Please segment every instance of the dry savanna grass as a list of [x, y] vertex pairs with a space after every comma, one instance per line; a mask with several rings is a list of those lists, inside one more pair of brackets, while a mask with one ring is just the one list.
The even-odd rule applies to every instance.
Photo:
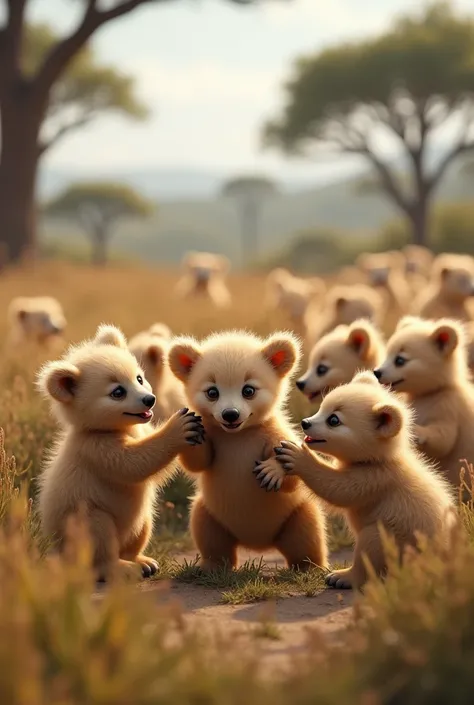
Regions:
[[[463, 525], [453, 533], [450, 549], [427, 544], [400, 567], [389, 544], [390, 576], [385, 583], [372, 579], [336, 638], [318, 628], [308, 628], [297, 651], [285, 651], [288, 638], [296, 629], [291, 617], [279, 618], [278, 606], [298, 603], [306, 621], [321, 605], [330, 604], [330, 593], [325, 597], [321, 570], [298, 575], [261, 559], [249, 559], [237, 570], [203, 575], [197, 567], [186, 528], [187, 497], [193, 488], [180, 478], [165, 490], [153, 550], [160, 558], [160, 573], [141, 590], [131, 583], [118, 583], [97, 594], [90, 568], [90, 548], [86, 530], [79, 522], [73, 525], [66, 561], [46, 554], [46, 545], [39, 540], [34, 508], [35, 484], [44, 450], [51, 444], [56, 426], [31, 384], [43, 356], [32, 350], [13, 355], [2, 353], [0, 372], [0, 634], [0, 702], [9, 705], [202, 705], [270, 702], [275, 705], [306, 705], [317, 702], [333, 705], [423, 705], [470, 703], [474, 684], [474, 515], [472, 503], [462, 508]], [[0, 279], [0, 306], [4, 311], [13, 296], [49, 294], [60, 299], [69, 322], [68, 340], [75, 341], [91, 335], [102, 320], [119, 324], [128, 336], [158, 320], [167, 323], [176, 332], [199, 336], [223, 328], [246, 328], [264, 334], [289, 325], [282, 315], [263, 313], [264, 280], [260, 275], [233, 275], [229, 281], [235, 304], [229, 310], [214, 312], [201, 301], [175, 302], [171, 295], [178, 273], [121, 264], [102, 271], [87, 267], [45, 263], [34, 268], [5, 272]], [[238, 622], [217, 617], [221, 630], [209, 631], [211, 610], [227, 610], [227, 616], [249, 614], [257, 601], [264, 605], [248, 631], [233, 629]], [[341, 519], [330, 522], [333, 550], [351, 541]], [[294, 394], [290, 407], [295, 420], [301, 418], [308, 409]], [[197, 592], [206, 600], [200, 619], [192, 619]], [[175, 603], [176, 594], [188, 599], [188, 610]], [[332, 611], [346, 600], [333, 592]]]

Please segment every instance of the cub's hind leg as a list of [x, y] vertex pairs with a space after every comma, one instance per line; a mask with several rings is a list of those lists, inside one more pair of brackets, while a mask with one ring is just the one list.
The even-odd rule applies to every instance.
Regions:
[[142, 551], [145, 549], [149, 542], [152, 530], [152, 518], [148, 517], [144, 523], [141, 531], [130, 539], [120, 552], [120, 558], [126, 560], [136, 563], [141, 567], [143, 577], [149, 577], [157, 572], [158, 568], [158, 564], [156, 560], [143, 554]]
[[201, 497], [198, 497], [194, 502], [192, 507], [190, 521], [190, 527], [192, 536], [201, 556], [201, 568], [208, 571], [226, 565], [235, 569], [237, 562], [237, 541], [233, 535], [215, 519], [211, 515], [205, 506]]
[[297, 507], [286, 521], [275, 540], [274, 545], [283, 555], [287, 561], [288, 567], [305, 572], [315, 565], [325, 569], [328, 560], [327, 556], [326, 533], [324, 515], [318, 506], [308, 500]]
[[100, 510], [93, 510], [88, 514], [89, 524], [89, 529], [93, 546], [93, 564], [96, 575], [96, 579], [101, 582], [108, 580], [118, 571], [125, 572], [126, 575], [138, 577], [139, 573], [137, 564], [121, 558], [119, 552], [119, 541], [115, 523], [110, 515]]

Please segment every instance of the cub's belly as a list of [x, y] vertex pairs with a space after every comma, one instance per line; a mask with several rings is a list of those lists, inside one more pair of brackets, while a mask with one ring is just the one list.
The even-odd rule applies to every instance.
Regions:
[[261, 549], [271, 546], [281, 527], [292, 512], [302, 501], [301, 492], [285, 493], [267, 492], [261, 488], [250, 471], [248, 476], [227, 477], [216, 473], [201, 478], [200, 487], [200, 494], [206, 507], [213, 517], [229, 530], [241, 544], [251, 548]]

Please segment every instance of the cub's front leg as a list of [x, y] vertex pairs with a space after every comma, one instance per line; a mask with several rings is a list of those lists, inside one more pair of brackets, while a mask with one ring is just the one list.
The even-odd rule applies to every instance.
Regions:
[[262, 488], [266, 489], [267, 492], [273, 491], [292, 492], [298, 487], [298, 478], [290, 473], [284, 471], [275, 456], [280, 448], [275, 448], [267, 444], [264, 449], [262, 455], [262, 459], [255, 461], [255, 467], [253, 471], [259, 481]]

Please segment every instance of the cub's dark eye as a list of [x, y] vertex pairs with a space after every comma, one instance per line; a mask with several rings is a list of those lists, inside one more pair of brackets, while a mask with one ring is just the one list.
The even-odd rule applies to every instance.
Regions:
[[138, 375], [137, 378], [138, 383], [142, 385], [143, 385], [143, 377], [140, 375]]
[[117, 386], [110, 394], [110, 396], [114, 399], [118, 400], [122, 399], [126, 397], [127, 393], [126, 389], [122, 386]]
[[209, 400], [214, 401], [215, 401], [219, 399], [219, 390], [215, 387], [211, 387], [206, 391], [206, 395]]
[[329, 371], [329, 367], [327, 365], [323, 364], [319, 364], [316, 369], [316, 374], [319, 376], [324, 376]]
[[256, 390], [253, 386], [249, 385], [245, 385], [242, 389], [242, 396], [247, 399], [251, 398], [255, 395], [256, 391]]
[[332, 414], [327, 418], [326, 422], [329, 427], [333, 427], [333, 428], [338, 426], [342, 424], [339, 418], [336, 414]]
[[394, 360], [394, 365], [397, 367], [401, 367], [405, 365], [407, 361], [403, 356], [399, 355], [397, 355]]

